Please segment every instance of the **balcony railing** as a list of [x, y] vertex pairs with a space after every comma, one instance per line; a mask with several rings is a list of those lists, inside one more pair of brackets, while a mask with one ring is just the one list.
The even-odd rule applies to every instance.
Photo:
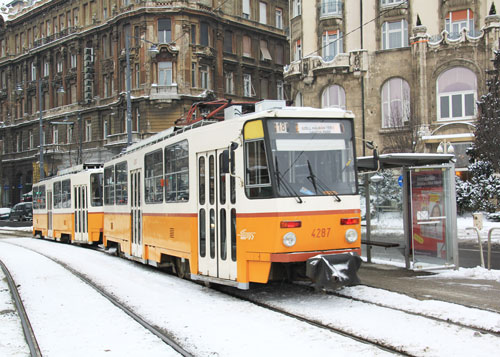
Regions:
[[150, 94], [150, 98], [153, 99], [178, 99], [180, 98], [178, 94], [178, 88], [177, 84], [167, 85], [162, 85], [152, 84]]

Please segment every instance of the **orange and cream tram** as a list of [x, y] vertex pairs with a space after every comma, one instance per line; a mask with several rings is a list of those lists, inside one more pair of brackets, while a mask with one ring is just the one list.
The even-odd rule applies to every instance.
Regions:
[[122, 256], [155, 266], [172, 267], [181, 276], [189, 275], [191, 279], [230, 285], [247, 290], [251, 282], [265, 283], [272, 279], [305, 274], [307, 264], [313, 259], [335, 256], [339, 265], [345, 265], [360, 255], [360, 207], [355, 160], [353, 114], [337, 109], [290, 108], [266, 109], [270, 102], [256, 104], [256, 112], [240, 116], [234, 106], [225, 110], [233, 117], [220, 122], [200, 121], [191, 126], [167, 130], [133, 145], [103, 166], [103, 201], [104, 207], [103, 242], [107, 248], [116, 247]]
[[33, 187], [33, 235], [53, 240], [84, 244], [90, 244], [102, 242], [103, 213], [102, 192], [102, 184], [103, 176], [102, 165], [96, 165], [86, 164], [65, 170], [56, 176], [45, 179]]

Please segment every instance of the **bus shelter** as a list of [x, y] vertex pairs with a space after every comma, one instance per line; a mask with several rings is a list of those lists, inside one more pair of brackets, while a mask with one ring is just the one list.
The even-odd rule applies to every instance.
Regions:
[[401, 169], [400, 184], [402, 188], [402, 207], [403, 229], [399, 238], [388, 241], [384, 238], [385, 234], [379, 234], [373, 239], [372, 232], [371, 215], [366, 213], [366, 234], [362, 242], [366, 247], [366, 258], [369, 263], [372, 259], [372, 248], [376, 247], [393, 248], [404, 255], [406, 268], [417, 270], [421, 269], [458, 268], [458, 251], [455, 182], [454, 155], [444, 154], [396, 153], [379, 155], [375, 158], [372, 156], [360, 157], [357, 161], [359, 171], [364, 180], [366, 196], [366, 212], [371, 212], [369, 186], [370, 178], [382, 170], [387, 169]]

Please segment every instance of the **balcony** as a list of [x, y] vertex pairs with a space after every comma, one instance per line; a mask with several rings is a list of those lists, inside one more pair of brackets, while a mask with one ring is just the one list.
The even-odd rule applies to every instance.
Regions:
[[[105, 140], [104, 145], [106, 147], [118, 147], [123, 146], [124, 148], [127, 144], [127, 141], [128, 137], [127, 133], [118, 133], [120, 134], [116, 134], [108, 135]], [[132, 143], [138, 142], [141, 140], [141, 136], [139, 132], [132, 132]]]
[[153, 83], [151, 86], [150, 94], [150, 98], [153, 100], [177, 100], [181, 99], [178, 93], [178, 87], [176, 83], [175, 83], [171, 85], [160, 85]]

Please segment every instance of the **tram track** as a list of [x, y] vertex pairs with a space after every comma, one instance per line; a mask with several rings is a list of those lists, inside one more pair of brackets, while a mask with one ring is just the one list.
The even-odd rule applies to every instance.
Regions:
[[[57, 259], [33, 249], [10, 242], [6, 243], [25, 249], [40, 255], [48, 259], [62, 267], [68, 271], [73, 275], [89, 286], [115, 306], [125, 313], [144, 328], [150, 332], [181, 355], [187, 357], [191, 357], [192, 355], [189, 351], [185, 349], [166, 331], [150, 323], [139, 315], [137, 314], [130, 308], [100, 286], [86, 276], [65, 263]], [[41, 356], [41, 354], [37, 355], [31, 355], [34, 356]]]
[[[385, 351], [398, 354], [404, 356], [418, 356], [418, 354], [414, 354], [405, 350], [403, 345], [398, 347], [382, 341], [377, 338], [364, 337], [351, 332], [344, 328], [333, 326], [315, 319], [303, 316], [298, 314], [265, 302], [255, 297], [250, 296], [241, 291], [230, 290], [225, 287], [213, 287], [213, 289], [227, 295], [256, 305], [275, 312], [298, 320], [309, 324], [341, 335], [363, 343], [375, 346]], [[482, 335], [487, 334], [494, 336], [500, 336], [500, 332], [476, 326], [469, 325], [452, 320], [448, 318], [442, 318], [412, 311], [388, 305], [346, 295], [339, 292], [330, 292], [325, 293], [327, 294], [342, 299], [374, 306], [380, 308], [389, 309], [398, 312], [416, 317], [424, 318], [434, 322], [442, 323], [459, 328], [466, 329]], [[285, 285], [304, 291], [304, 293], [310, 293], [315, 290], [311, 286], [299, 284], [280, 283], [280, 290]]]
[[42, 354], [35, 335], [28, 316], [21, 298], [15, 282], [10, 272], [5, 264], [0, 259], [0, 266], [2, 270], [6, 277], [6, 280], [13, 298], [16, 309], [19, 316], [25, 339], [30, 351], [30, 355], [33, 357], [41, 357]]

